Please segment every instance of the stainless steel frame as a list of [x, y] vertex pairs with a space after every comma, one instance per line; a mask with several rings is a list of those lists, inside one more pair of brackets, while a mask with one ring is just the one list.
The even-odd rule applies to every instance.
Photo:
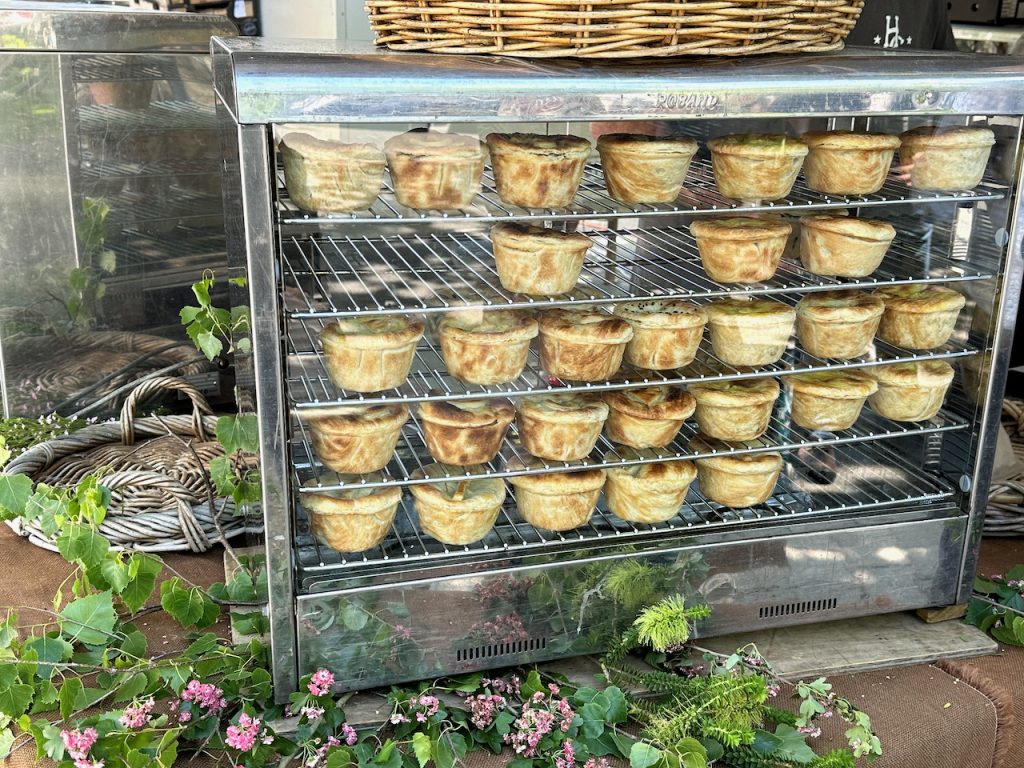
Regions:
[[[598, 167], [590, 168], [573, 206], [560, 210], [525, 211], [500, 202], [488, 177], [474, 206], [459, 212], [413, 212], [398, 205], [389, 186], [370, 209], [345, 216], [310, 216], [289, 202], [277, 165], [274, 132], [296, 124], [338, 124], [354, 130], [456, 122], [458, 130], [481, 131], [480, 125], [527, 123], [565, 132], [567, 123], [631, 119], [684, 121], [682, 127], [697, 134], [795, 118], [828, 118], [834, 125], [900, 128], [908, 119], [999, 123], [1005, 168], [1015, 169], [1024, 107], [1024, 66], [1009, 58], [863, 53], [728, 62], [542, 63], [483, 57], [453, 57], [256, 40], [214, 41], [213, 49], [230, 188], [229, 256], [237, 273], [247, 272], [255, 325], [251, 381], [259, 404], [276, 691], [283, 700], [302, 673], [329, 663], [343, 687], [363, 687], [443, 673], [593, 651], [643, 600], [675, 589], [708, 600], [714, 608], [703, 634], [890, 611], [963, 600], [973, 576], [1008, 350], [1024, 266], [1016, 169], [960, 194], [919, 193], [892, 179], [876, 196], [829, 198], [798, 184], [789, 199], [757, 208], [781, 213], [846, 208], [935, 219], [928, 249], [898, 242], [878, 272], [862, 280], [821, 279], [788, 259], [773, 280], [751, 287], [711, 283], [700, 268], [685, 221], [738, 207], [715, 191], [707, 161], [698, 158], [679, 201], [667, 206], [624, 206], [605, 196]], [[316, 333], [335, 318], [360, 314], [416, 313], [431, 319], [453, 306], [528, 307], [616, 302], [655, 295], [703, 301], [730, 294], [770, 294], [792, 304], [803, 294], [836, 286], [952, 282], [990, 306], [987, 314], [973, 304], [948, 346], [917, 353], [880, 343], [865, 357], [839, 363], [792, 350], [778, 363], [753, 372], [726, 366], [706, 348], [687, 370], [659, 373], [625, 370], [613, 380], [567, 388], [597, 390], [877, 365], [926, 358], [965, 362], [980, 384], [959, 377], [939, 417], [917, 424], [894, 423], [866, 412], [852, 429], [822, 437], [790, 425], [785, 397], [778, 403], [766, 436], [745, 444], [713, 444], [710, 453], [784, 450], [788, 467], [772, 499], [756, 508], [730, 511], [692, 492], [677, 517], [658, 525], [627, 524], [599, 508], [590, 524], [563, 534], [540, 531], [524, 523], [509, 504], [484, 540], [464, 547], [445, 546], [419, 533], [411, 501], [404, 502], [386, 542], [369, 552], [340, 556], [311, 537], [300, 499], [311, 490], [448, 480], [482, 472], [497, 476], [692, 457], [689, 425], [668, 448], [625, 455], [604, 439], [591, 458], [568, 466], [550, 461], [510, 470], [508, 461], [524, 457], [513, 429], [496, 461], [478, 470], [413, 478], [429, 461], [418, 421], [409, 421], [384, 481], [337, 476], [318, 463], [301, 417], [352, 401], [364, 404], [527, 394], [553, 388], [534, 356], [516, 382], [496, 387], [470, 386], [448, 375], [430, 335], [421, 343], [409, 382], [396, 390], [369, 395], [338, 391], [326, 379]], [[489, 222], [534, 219], [587, 229], [596, 243], [575, 293], [543, 301], [509, 293], [496, 281], [486, 230]], [[809, 481], [803, 448], [826, 444], [836, 453], [840, 474], [830, 486]]]

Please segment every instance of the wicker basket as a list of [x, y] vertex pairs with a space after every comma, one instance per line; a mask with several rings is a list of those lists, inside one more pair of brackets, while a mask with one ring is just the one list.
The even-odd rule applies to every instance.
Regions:
[[[201, 394], [185, 381], [169, 377], [158, 377], [146, 380], [133, 390], [122, 408], [120, 421], [90, 425], [72, 434], [41, 443], [12, 460], [5, 472], [24, 474], [53, 486], [73, 486], [90, 473], [99, 475], [101, 483], [112, 492], [112, 501], [99, 531], [117, 547], [148, 551], [206, 551], [215, 543], [248, 531], [259, 531], [259, 525], [236, 516], [232, 499], [214, 499], [215, 509], [211, 509], [207, 472], [210, 460], [223, 454], [221, 444], [212, 439], [217, 419]], [[136, 406], [155, 394], [172, 390], [188, 395], [194, 408], [191, 415], [135, 417]], [[37, 545], [53, 549], [53, 544], [36, 525], [15, 520], [11, 527]]]
[[[1024, 473], [1008, 480], [993, 482], [989, 489], [988, 502], [983, 530], [985, 536], [1024, 536]], [[1014, 454], [1020, 463], [1024, 465], [1024, 400], [1005, 398], [1003, 405], [1003, 422], [1011, 438]]]
[[769, 53], [830, 51], [839, 49], [860, 15], [864, 0], [600, 0], [586, 3], [575, 0], [538, 0], [532, 3], [509, 0], [366, 0], [366, 5], [377, 43], [395, 50], [466, 54], [499, 54], [524, 57], [573, 57], [622, 58], [685, 55], [712, 55], [735, 56]]

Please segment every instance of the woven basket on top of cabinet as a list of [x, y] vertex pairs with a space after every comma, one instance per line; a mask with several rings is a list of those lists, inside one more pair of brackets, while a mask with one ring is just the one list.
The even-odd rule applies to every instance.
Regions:
[[466, 54], [497, 54], [525, 57], [571, 57], [622, 58], [683, 55], [719, 55], [730, 56], [790, 52], [821, 52], [839, 49], [860, 15], [864, 0], [592, 0], [538, 0], [524, 3], [511, 0], [367, 0], [366, 5], [377, 43], [395, 50]]

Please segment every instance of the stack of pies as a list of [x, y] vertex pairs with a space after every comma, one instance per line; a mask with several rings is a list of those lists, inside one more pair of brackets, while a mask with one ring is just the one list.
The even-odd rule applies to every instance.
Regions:
[[538, 322], [528, 313], [515, 310], [491, 310], [467, 309], [447, 314], [439, 324], [440, 348], [448, 371], [458, 378], [471, 383], [487, 385], [505, 383], [516, 379], [521, 373], [527, 361], [530, 342], [538, 333]]
[[589, 469], [583, 471], [512, 476], [509, 481], [515, 488], [516, 505], [521, 517], [530, 524], [538, 528], [555, 531], [571, 530], [587, 523], [594, 512], [607, 474], [603, 469]]
[[824, 371], [790, 376], [785, 379], [792, 392], [792, 419], [795, 424], [807, 430], [837, 431], [849, 429], [858, 419], [866, 399], [877, 391], [878, 386], [874, 378], [863, 372], [854, 370]]
[[445, 210], [460, 209], [471, 205], [479, 189], [484, 166], [485, 152], [479, 140], [473, 136], [432, 132], [410, 132], [390, 138], [383, 146], [390, 170], [396, 198], [400, 204], [418, 210]]
[[373, 144], [346, 144], [322, 140], [304, 133], [289, 133], [280, 141], [279, 146], [284, 168], [285, 184], [291, 200], [302, 209], [317, 214], [344, 212], [369, 208], [380, 191], [385, 165], [385, 154]]
[[[497, 478], [475, 477], [467, 480], [423, 483], [410, 486], [421, 528], [430, 536], [443, 543], [453, 545], [465, 545], [482, 539], [492, 528], [506, 496], [505, 482]], [[431, 464], [413, 473], [413, 479], [434, 478], [463, 473], [460, 468], [449, 468], [439, 464]]]
[[591, 144], [584, 138], [567, 135], [543, 135], [519, 133], [492, 133], [485, 138], [490, 152], [497, 193], [504, 202], [528, 208], [561, 208], [571, 205], [582, 177], [586, 161], [590, 154]]
[[841, 290], [808, 294], [801, 299], [797, 306], [796, 329], [801, 346], [809, 353], [819, 357], [839, 359], [852, 359], [865, 354], [872, 343], [884, 310], [884, 303], [878, 296], [855, 290]]
[[654, 386], [645, 388], [606, 392], [603, 397], [610, 410], [605, 426], [605, 434], [611, 441], [636, 448], [664, 447], [674, 439], [686, 418], [693, 414], [695, 407], [694, 396], [681, 389], [665, 386]]
[[[699, 487], [702, 494], [712, 501], [733, 508], [743, 508], [762, 503], [770, 497], [775, 487], [783, 465], [782, 457], [778, 452], [734, 455], [726, 454], [695, 459]], [[691, 443], [691, 450], [697, 453], [711, 453], [711, 447], [698, 439]]]
[[809, 189], [827, 194], [842, 195], [866, 195], [875, 193], [883, 186], [891, 165], [894, 152], [901, 144], [899, 137], [879, 133], [839, 131], [809, 132], [801, 136], [810, 149], [804, 164], [804, 175]]
[[383, 404], [370, 406], [351, 405], [340, 408], [332, 415], [307, 417], [314, 451], [322, 463], [333, 471], [344, 473], [359, 473], [374, 472], [384, 468], [391, 459], [400, 436], [402, 427], [409, 417], [408, 407], [398, 404]]
[[987, 128], [956, 127], [943, 130], [934, 126], [923, 126], [901, 134], [900, 163], [910, 167], [911, 186], [921, 190], [952, 191], [971, 189], [979, 184], [984, 174], [995, 138], [993, 131]]
[[[663, 522], [675, 516], [679, 511], [697, 471], [695, 465], [688, 461], [671, 461], [609, 467], [606, 471], [605, 498], [609, 511], [619, 518], [629, 522], [649, 524]], [[637, 458], [637, 453], [625, 450], [604, 456], [606, 461], [621, 459], [629, 460]]]
[[731, 217], [719, 219], [693, 221], [689, 230], [696, 240], [702, 266], [712, 280], [722, 283], [755, 283], [767, 280], [774, 276], [792, 230], [792, 226], [784, 221], [749, 217]]
[[419, 407], [419, 416], [427, 449], [435, 460], [442, 463], [462, 466], [480, 464], [494, 459], [499, 450], [506, 431], [515, 417], [515, 409], [509, 401], [501, 399], [489, 400], [461, 400], [449, 402], [432, 401], [421, 403]]
[[567, 393], [538, 395], [524, 398], [519, 402], [518, 423], [518, 434], [524, 448], [533, 456], [560, 461], [573, 461], [583, 459], [593, 450], [609, 411], [608, 405], [595, 396], [583, 394]]
[[580, 232], [565, 233], [549, 228], [512, 223], [502, 223], [493, 227], [490, 233], [499, 281], [506, 290], [531, 295], [552, 296], [572, 291], [578, 281], [585, 255], [592, 244], [589, 238]]
[[[346, 553], [365, 551], [379, 545], [387, 535], [393, 521], [402, 496], [401, 489], [396, 486], [367, 488], [357, 487], [303, 494], [303, 506], [309, 515], [311, 530], [318, 540], [335, 551]], [[370, 482], [380, 482], [381, 475], [371, 475], [364, 479]]]
[[766, 299], [754, 298], [748, 300], [740, 299], [727, 299], [713, 302], [707, 306], [708, 323], [713, 353], [723, 362], [729, 365], [746, 367], [765, 365], [779, 360], [785, 352], [794, 327], [796, 312], [794, 308], [780, 302]]
[[938, 413], [954, 375], [954, 370], [947, 362], [939, 360], [931, 360], [875, 367], [871, 372], [878, 384], [878, 389], [869, 399], [870, 407], [880, 415], [891, 420], [916, 422], [930, 419]]
[[697, 141], [686, 137], [659, 137], [635, 134], [606, 134], [598, 138], [597, 146], [608, 193], [617, 201], [628, 204], [672, 203], [679, 194], [691, 161], [698, 148]]
[[359, 317], [346, 318], [324, 328], [319, 336], [323, 348], [327, 373], [333, 384], [339, 388], [359, 392], [374, 392], [399, 387], [405, 382], [413, 362], [416, 346], [424, 331], [424, 322], [399, 316], [363, 318]]
[[933, 349], [946, 343], [954, 331], [959, 313], [966, 303], [964, 296], [957, 292], [941, 286], [915, 284], [882, 287], [873, 294], [883, 300], [885, 307], [878, 330], [878, 337], [891, 344], [908, 349]]
[[799, 139], [779, 134], [733, 135], [712, 139], [708, 143], [711, 154], [716, 186], [723, 195], [745, 201], [778, 200], [788, 195], [796, 179], [808, 150], [807, 145]]
[[603, 381], [613, 376], [620, 367], [627, 343], [633, 336], [632, 328], [626, 320], [589, 309], [567, 309], [555, 308], [542, 313], [539, 323], [540, 360], [544, 370], [560, 378], [581, 381]]
[[756, 439], [767, 430], [773, 406], [780, 392], [779, 384], [772, 378], [761, 378], [730, 381], [717, 380], [689, 385], [689, 392], [695, 397], [695, 416], [700, 432], [709, 437], [727, 441], [744, 441]]
[[888, 223], [867, 219], [829, 215], [812, 215], [801, 218], [800, 257], [805, 268], [814, 274], [829, 276], [860, 277], [868, 276], [878, 268], [895, 236], [895, 229]]
[[627, 321], [632, 328], [633, 336], [626, 346], [625, 360], [636, 367], [654, 370], [676, 369], [690, 364], [696, 355], [707, 319], [707, 312], [701, 307], [679, 300], [652, 300], [622, 304], [615, 307], [613, 314]]

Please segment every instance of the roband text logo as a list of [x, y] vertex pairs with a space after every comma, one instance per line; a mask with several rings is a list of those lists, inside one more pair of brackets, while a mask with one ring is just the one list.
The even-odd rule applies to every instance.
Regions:
[[658, 93], [656, 105], [658, 109], [696, 113], [711, 111], [719, 105], [719, 97], [713, 94], [691, 93]]

